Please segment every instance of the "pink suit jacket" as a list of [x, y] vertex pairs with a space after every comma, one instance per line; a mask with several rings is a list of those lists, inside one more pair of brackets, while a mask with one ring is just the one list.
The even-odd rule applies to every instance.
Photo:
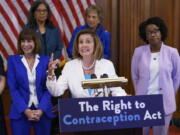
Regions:
[[[173, 48], [162, 43], [161, 50], [160, 49], [159, 70], [159, 93], [163, 95], [163, 101], [165, 113], [167, 115], [173, 113], [176, 109], [176, 105], [175, 96], [179, 87], [180, 81], [180, 58], [177, 49]], [[149, 71], [150, 65], [150, 60], [151, 56], [150, 45], [145, 45], [143, 46], [137, 47], [134, 52], [132, 59], [131, 68], [131, 74], [136, 94], [137, 95], [145, 95], [147, 94], [150, 76], [150, 69]]]

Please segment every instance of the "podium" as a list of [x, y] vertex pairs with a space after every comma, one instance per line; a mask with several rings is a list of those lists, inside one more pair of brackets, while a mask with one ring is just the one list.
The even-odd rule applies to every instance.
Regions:
[[[105, 91], [105, 88], [116, 87], [120, 87], [126, 85], [127, 85], [128, 81], [129, 80], [124, 77], [119, 77], [115, 78], [108, 78], [92, 79], [82, 81], [82, 86], [84, 89], [88, 89], [89, 88], [94, 89], [103, 88]], [[81, 132], [74, 133], [74, 135], [142, 135], [142, 128], [127, 128], [125, 129], [119, 129], [111, 130], [97, 131]]]

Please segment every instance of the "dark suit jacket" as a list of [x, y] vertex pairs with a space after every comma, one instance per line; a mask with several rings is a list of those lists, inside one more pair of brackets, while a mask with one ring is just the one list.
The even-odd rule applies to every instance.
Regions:
[[[49, 56], [52, 54], [50, 53], [54, 53], [54, 59], [59, 59], [62, 54], [62, 49], [63, 45], [61, 40], [60, 37], [60, 33], [57, 27], [53, 27], [53, 28], [46, 27], [46, 32], [45, 39], [46, 39], [44, 42], [42, 35], [39, 30], [37, 26], [36, 28], [32, 28], [32, 30], [33, 29], [37, 32], [38, 36], [41, 41], [41, 53], [39, 54]], [[27, 26], [25, 26], [25, 29], [31, 28], [29, 24], [28, 26], [27, 24]], [[47, 47], [45, 50], [45, 46]], [[47, 49], [47, 53], [46, 51]]]
[[[24, 113], [25, 109], [29, 108], [28, 107], [29, 98], [30, 94], [28, 77], [27, 74], [27, 70], [23, 63], [22, 62], [22, 56], [20, 55], [10, 55], [8, 59], [7, 79], [10, 91], [12, 102], [10, 110], [10, 115], [9, 115], [11, 119], [17, 119], [21, 117]], [[50, 112], [52, 111], [51, 96], [48, 91], [46, 87], [46, 79], [47, 75], [46, 71], [48, 66], [49, 58], [48, 56], [40, 56], [39, 58], [39, 62], [36, 68], [36, 91], [39, 103], [38, 108], [42, 110], [46, 116], [51, 117], [53, 117], [53, 114]]]

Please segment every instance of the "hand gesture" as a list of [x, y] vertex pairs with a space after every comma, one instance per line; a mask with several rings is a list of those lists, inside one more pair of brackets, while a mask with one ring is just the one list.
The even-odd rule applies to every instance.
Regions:
[[58, 59], [54, 60], [53, 61], [54, 54], [52, 52], [50, 59], [50, 61], [48, 67], [48, 75], [50, 75], [51, 76], [56, 68], [57, 68], [57, 66], [59, 62], [59, 60]]

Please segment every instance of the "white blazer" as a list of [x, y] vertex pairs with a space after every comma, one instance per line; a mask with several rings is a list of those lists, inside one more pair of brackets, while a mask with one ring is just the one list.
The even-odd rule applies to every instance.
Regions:
[[[69, 89], [73, 98], [92, 97], [94, 97], [94, 95], [93, 93], [91, 97], [89, 94], [87, 89], [83, 89], [82, 86], [81, 82], [84, 80], [85, 80], [84, 74], [82, 66], [82, 63], [80, 59], [75, 59], [66, 63], [62, 71], [62, 75], [60, 76], [59, 76], [58, 80], [52, 80], [54, 81], [47, 79], [47, 80], [46, 84], [49, 91], [53, 96], [61, 96], [64, 92], [65, 90]], [[98, 79], [99, 77], [105, 73], [106, 75], [107, 73], [108, 77], [117, 77], [113, 64], [110, 60], [102, 59], [100, 60], [96, 60], [95, 67], [95, 73]], [[114, 96], [123, 96], [127, 95], [125, 91], [120, 87], [115, 87], [117, 88], [111, 88], [112, 94]], [[98, 91], [101, 90], [103, 89], [98, 89]]]

